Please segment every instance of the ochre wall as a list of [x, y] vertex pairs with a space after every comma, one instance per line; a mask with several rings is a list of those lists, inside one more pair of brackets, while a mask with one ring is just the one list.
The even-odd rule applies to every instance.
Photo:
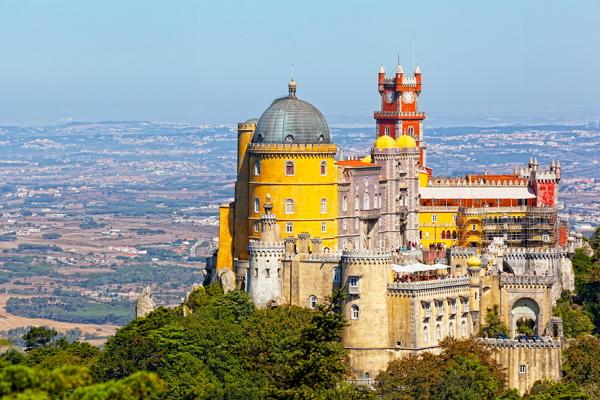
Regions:
[[233, 246], [232, 242], [233, 236], [233, 203], [228, 205], [222, 205], [219, 210], [219, 246], [217, 256], [217, 269], [227, 268], [232, 269], [233, 267]]
[[[338, 204], [337, 171], [334, 157], [336, 149], [335, 145], [326, 144], [309, 146], [297, 145], [256, 145], [250, 153], [250, 170], [248, 205], [248, 219], [247, 223], [250, 239], [257, 239], [259, 234], [255, 230], [255, 223], [259, 220], [261, 211], [254, 212], [254, 199], [259, 198], [261, 207], [265, 203], [267, 194], [271, 195], [273, 210], [283, 238], [296, 236], [300, 233], [309, 233], [311, 237], [323, 239], [323, 248], [327, 247], [332, 251], [337, 248], [338, 226], [337, 228]], [[286, 199], [294, 199], [295, 209], [294, 214], [285, 214], [284, 203]], [[288, 160], [294, 162], [294, 175], [286, 175], [285, 165]], [[255, 175], [253, 168], [255, 161], [260, 161], [260, 175]], [[321, 213], [321, 199], [327, 199], [327, 209], [325, 213]], [[325, 175], [320, 174], [321, 161], [327, 162]], [[293, 225], [293, 232], [287, 232], [285, 226], [290, 221]], [[326, 222], [326, 231], [322, 232], [322, 222]]]

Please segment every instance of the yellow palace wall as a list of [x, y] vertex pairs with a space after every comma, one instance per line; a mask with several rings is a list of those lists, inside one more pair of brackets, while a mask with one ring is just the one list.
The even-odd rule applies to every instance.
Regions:
[[[335, 159], [336, 146], [331, 144], [314, 144], [310, 145], [292, 144], [251, 144], [249, 148], [249, 166], [248, 229], [250, 239], [258, 239], [259, 233], [256, 229], [267, 195], [270, 194], [274, 214], [276, 215], [282, 237], [294, 237], [301, 233], [309, 233], [311, 237], [323, 239], [323, 246], [332, 250], [336, 248], [338, 231], [337, 227], [338, 205], [337, 170]], [[294, 213], [285, 213], [285, 199], [292, 199], [294, 203]], [[294, 175], [286, 175], [286, 164], [289, 160], [294, 163]], [[321, 212], [321, 199], [326, 199], [327, 206], [324, 213]], [[260, 162], [260, 173], [256, 175], [255, 166], [256, 161]], [[321, 164], [324, 160], [326, 164], [325, 174], [321, 174]], [[255, 211], [255, 199], [259, 199], [260, 205], [259, 209]], [[292, 232], [286, 230], [287, 223], [293, 223]], [[322, 231], [322, 222], [326, 222], [326, 230]]]
[[[452, 207], [437, 206], [433, 207], [421, 207], [419, 214], [419, 226], [421, 238], [421, 244], [426, 248], [432, 243], [443, 243], [446, 247], [459, 246], [467, 246], [473, 242], [481, 244], [483, 237], [483, 231], [482, 216], [489, 218], [510, 216], [511, 217], [524, 217], [525, 213], [521, 211], [521, 207], [515, 207], [515, 212], [493, 212], [493, 207], [491, 211], [481, 215], [471, 215], [467, 216], [459, 214], [458, 207]], [[442, 231], [456, 232], [456, 239], [442, 239]]]

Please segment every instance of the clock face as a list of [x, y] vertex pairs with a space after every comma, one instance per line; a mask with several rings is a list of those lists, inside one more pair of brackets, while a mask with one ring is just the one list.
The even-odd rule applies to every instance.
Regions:
[[387, 91], [385, 94], [386, 102], [390, 104], [394, 102], [396, 98], [395, 92], [391, 91]]
[[413, 103], [413, 102], [415, 99], [414, 93], [409, 91], [410, 92], [404, 92], [403, 97], [404, 102], [407, 103]]

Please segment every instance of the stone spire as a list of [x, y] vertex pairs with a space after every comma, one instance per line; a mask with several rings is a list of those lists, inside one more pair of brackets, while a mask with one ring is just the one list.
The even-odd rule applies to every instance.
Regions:
[[403, 70], [402, 64], [399, 63], [397, 66], [397, 68], [396, 73], [398, 74], [402, 74], [404, 73]]
[[385, 74], [384, 68], [382, 63], [379, 70], [379, 74]]

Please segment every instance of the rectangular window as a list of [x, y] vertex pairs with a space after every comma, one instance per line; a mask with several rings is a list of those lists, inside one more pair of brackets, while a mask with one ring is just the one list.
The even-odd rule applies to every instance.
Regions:
[[359, 291], [359, 277], [355, 276], [350, 276], [348, 279], [348, 285], [349, 293], [354, 294], [358, 293]]
[[255, 198], [254, 201], [254, 211], [255, 213], [259, 213], [260, 211], [260, 202], [259, 198]]
[[259, 232], [260, 229], [259, 222], [254, 222], [254, 232]]
[[289, 222], [287, 223], [286, 224], [286, 233], [293, 233], [293, 223]]
[[294, 169], [294, 162], [292, 161], [286, 161], [285, 166], [285, 174], [288, 176], [293, 176], [295, 172]]
[[437, 222], [438, 218], [438, 215], [434, 214], [432, 216], [432, 222], [435, 222], [433, 223]]
[[453, 220], [455, 224], [457, 221], [457, 215], [453, 215]]
[[348, 226], [347, 222], [345, 220], [342, 225], [343, 229], [343, 232], [347, 232]]
[[521, 374], [525, 374], [527, 371], [527, 365], [523, 364], [519, 365], [519, 373]]
[[321, 232], [323, 233], [327, 231], [327, 224], [326, 222], [322, 222], [321, 225]]

